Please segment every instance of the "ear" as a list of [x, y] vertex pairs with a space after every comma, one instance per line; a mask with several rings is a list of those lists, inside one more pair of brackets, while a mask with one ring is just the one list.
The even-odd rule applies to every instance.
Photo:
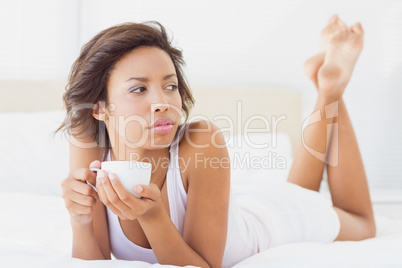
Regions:
[[104, 121], [108, 120], [108, 115], [106, 109], [107, 109], [104, 101], [98, 101], [95, 105], [93, 109], [92, 110], [92, 116], [96, 119], [100, 121]]

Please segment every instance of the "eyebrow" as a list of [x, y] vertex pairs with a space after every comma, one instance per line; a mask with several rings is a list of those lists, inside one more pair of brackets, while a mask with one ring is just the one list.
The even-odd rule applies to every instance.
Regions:
[[[144, 77], [132, 77], [127, 80], [125, 81], [127, 82], [131, 80], [137, 80], [143, 82], [148, 82], [149, 80], [148, 78]], [[164, 80], [166, 80], [172, 77], [176, 76], [176, 74], [168, 74], [170, 75], [166, 75], [163, 79]]]

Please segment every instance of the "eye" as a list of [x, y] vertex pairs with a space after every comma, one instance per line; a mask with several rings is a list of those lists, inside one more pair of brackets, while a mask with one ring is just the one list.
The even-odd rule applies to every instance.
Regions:
[[176, 85], [170, 85], [165, 88], [171, 91], [174, 91], [178, 89], [178, 86]]
[[146, 90], [146, 88], [144, 87], [134, 87], [136, 88], [132, 88], [128, 91], [131, 93], [140, 93]]

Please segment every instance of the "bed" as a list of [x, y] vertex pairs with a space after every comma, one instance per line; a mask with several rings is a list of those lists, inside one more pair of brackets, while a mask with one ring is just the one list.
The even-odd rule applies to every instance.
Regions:
[[[120, 260], [98, 261], [87, 261], [71, 258], [71, 232], [68, 213], [60, 196], [61, 192], [60, 183], [68, 173], [68, 140], [62, 135], [51, 135], [64, 117], [61, 95], [64, 91], [65, 81], [9, 81], [1, 80], [0, 85], [0, 171], [0, 209], [1, 213], [0, 230], [0, 267], [176, 267], [167, 265], [151, 264], [139, 261], [132, 262]], [[249, 89], [219, 87], [215, 88], [196, 87], [192, 88], [197, 102], [189, 120], [207, 118], [225, 130], [231, 159], [248, 154], [252, 156], [266, 159], [266, 165], [257, 167], [245, 165], [232, 167], [232, 178], [234, 187], [241, 187], [243, 183], [257, 183], [261, 178], [268, 180], [285, 180], [291, 164], [295, 147], [300, 139], [302, 119], [301, 114], [301, 97], [299, 91], [285, 88], [247, 88]], [[402, 220], [392, 219], [376, 214], [377, 234], [375, 238], [357, 242], [336, 242], [327, 244], [313, 243], [297, 243], [276, 247], [258, 254], [239, 263], [234, 267], [402, 267]], [[250, 142], [245, 142], [246, 131], [247, 137]], [[323, 188], [323, 195], [328, 195]]]

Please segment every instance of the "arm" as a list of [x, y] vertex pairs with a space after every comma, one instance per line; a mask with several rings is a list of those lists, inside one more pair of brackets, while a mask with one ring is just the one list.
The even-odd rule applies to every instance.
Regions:
[[179, 266], [192, 265], [202, 267], [210, 267], [207, 261], [198, 253], [185, 242], [169, 217], [161, 202], [159, 202], [153, 210], [141, 217], [137, 218], [160, 264], [178, 265]]
[[[160, 190], [155, 184], [141, 185], [143, 189], [140, 193], [135, 186], [135, 191], [144, 198], [138, 199], [127, 191], [121, 184], [116, 176], [112, 172], [108, 175], [101, 171], [97, 174], [102, 176], [104, 180], [97, 180], [97, 187], [99, 196], [103, 203], [122, 219], [138, 220], [160, 264], [181, 265], [194, 265], [204, 267], [221, 267], [226, 240], [230, 183], [230, 164], [223, 136], [215, 126], [210, 127], [207, 132], [204, 128], [209, 126], [204, 122], [192, 124], [192, 129], [196, 131], [190, 134], [191, 144], [185, 140], [180, 144], [182, 153], [181, 157], [189, 159], [191, 164], [184, 176], [188, 176], [188, 198], [183, 238], [182, 238], [167, 214], [160, 198]], [[199, 154], [207, 163], [199, 163]], [[227, 164], [217, 165], [216, 160]], [[201, 150], [198, 145], [208, 145]], [[215, 164], [209, 163], [214, 158]], [[224, 148], [217, 148], [217, 144]], [[204, 129], [203, 133], [197, 131]]]
[[141, 185], [143, 190], [139, 192], [137, 187], [134, 188], [137, 194], [143, 197], [140, 199], [128, 192], [121, 183], [115, 174], [111, 173], [107, 174], [99, 170], [96, 187], [101, 201], [121, 219], [126, 220], [138, 220], [160, 264], [180, 265], [194, 265], [202, 267], [209, 267], [208, 263], [195, 251], [185, 242], [167, 214], [160, 197], [160, 191], [157, 185], [153, 183], [149, 185]]
[[[105, 206], [97, 199], [96, 204], [91, 212], [87, 214], [89, 210], [87, 208], [72, 208], [78, 205], [72, 202], [69, 197], [73, 195], [72, 199], [84, 201], [84, 199], [91, 195], [97, 197], [96, 192], [88, 185], [84, 181], [89, 181], [94, 185], [96, 175], [88, 169], [89, 166], [94, 167], [100, 167], [100, 162], [90, 163], [101, 158], [101, 150], [99, 147], [85, 148], [82, 146], [76, 146], [70, 143], [70, 172], [68, 177], [63, 182], [63, 196], [69, 209], [71, 217], [70, 221], [73, 233], [73, 242], [72, 257], [84, 259], [111, 259]], [[80, 139], [79, 142], [88, 143], [92, 141], [89, 139]], [[81, 196], [75, 191], [78, 186], [81, 190]], [[81, 215], [75, 215], [80, 213], [79, 209], [81, 209]]]
[[[219, 128], [214, 125], [210, 122], [198, 122], [193, 124], [190, 129], [203, 130], [209, 129], [209, 131], [202, 133], [190, 133], [189, 138], [190, 143], [185, 143], [183, 149], [190, 153], [191, 160], [191, 164], [188, 170], [188, 193], [187, 210], [183, 236], [185, 241], [202, 256], [205, 258], [212, 267], [221, 267], [226, 243], [228, 219], [228, 211], [230, 191], [230, 161], [224, 137]], [[209, 145], [206, 148], [196, 149], [201, 145]]]
[[[138, 219], [160, 263], [180, 265], [195, 265], [203, 267], [221, 267], [227, 235], [228, 211], [230, 188], [230, 163], [224, 138], [218, 128], [209, 122], [195, 122], [190, 127], [190, 132], [186, 135], [180, 145], [180, 156], [190, 160], [190, 165], [183, 175], [188, 176], [188, 197], [183, 239], [180, 235], [164, 209], [160, 209], [155, 212]], [[170, 245], [166, 246], [167, 240]]]

